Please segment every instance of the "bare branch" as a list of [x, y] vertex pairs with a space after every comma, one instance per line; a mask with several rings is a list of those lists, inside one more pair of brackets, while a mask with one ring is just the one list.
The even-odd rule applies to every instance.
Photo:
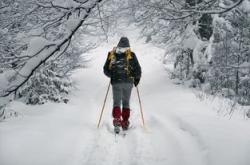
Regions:
[[100, 19], [101, 25], [101, 27], [103, 31], [106, 38], [106, 41], [108, 41], [108, 36], [105, 29], [103, 24], [103, 20], [101, 14], [100, 8], [99, 5], [97, 5], [98, 13]]

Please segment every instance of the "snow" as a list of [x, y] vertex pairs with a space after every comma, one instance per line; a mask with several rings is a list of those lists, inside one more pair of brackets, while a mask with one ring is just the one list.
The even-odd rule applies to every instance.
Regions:
[[246, 12], [249, 12], [250, 10], [250, 1], [248, 0], [244, 1], [242, 3], [243, 10], [244, 8]]
[[193, 31], [193, 27], [192, 26], [188, 26], [186, 30], [187, 34], [184, 39], [182, 44], [185, 49], [189, 48], [191, 49], [195, 49], [196, 46], [199, 41], [199, 40]]
[[0, 29], [0, 34], [5, 34], [9, 31], [8, 30], [7, 28], [2, 29], [1, 27]]
[[41, 35], [44, 31], [43, 29], [39, 27], [40, 28], [37, 28], [30, 30], [29, 35], [32, 36], [37, 36]]
[[245, 62], [241, 64], [240, 67], [243, 68], [250, 68], [250, 62]]
[[63, 7], [74, 8], [79, 6], [79, 3], [74, 2], [76, 1], [70, 0], [54, 0], [53, 3], [54, 5]]
[[[23, 67], [18, 71], [18, 75], [19, 77], [20, 78], [16, 79], [16, 82], [11, 84], [12, 85], [21, 84], [22, 81], [26, 79], [26, 78], [39, 63], [48, 57], [48, 56], [55, 48], [55, 46], [46, 47], [50, 44], [44, 44], [47, 42], [40, 42], [40, 45], [38, 41], [40, 40], [37, 40], [33, 42], [35, 43], [30, 44], [32, 45], [30, 49], [28, 47], [27, 53], [35, 53], [33, 54], [34, 56], [27, 61]], [[35, 48], [36, 46], [34, 45], [38, 45], [39, 49]], [[36, 54], [38, 54], [38, 55], [34, 55]]]
[[92, 5], [96, 2], [94, 1], [90, 1], [80, 0], [74, 1], [76, 0], [53, 0], [53, 5], [62, 7], [67, 8], [76, 8], [83, 5], [84, 3], [84, 7], [88, 8], [89, 7], [94, 6]]
[[129, 28], [130, 33], [126, 33], [130, 40], [131, 48], [136, 54], [142, 67], [143, 75], [139, 88], [143, 105], [146, 127], [145, 131], [142, 126], [137, 95], [134, 89], [131, 98], [131, 118], [132, 128], [125, 137], [118, 136], [116, 140], [112, 130], [112, 121], [111, 117], [112, 99], [110, 90], [101, 124], [99, 129], [96, 128], [97, 122], [109, 81], [102, 72], [102, 68], [108, 53], [119, 41], [119, 37], [115, 37], [89, 53], [94, 57], [88, 68], [77, 70], [73, 75], [77, 88], [71, 95], [71, 101], [67, 104], [57, 104], [51, 103], [40, 106], [28, 106], [16, 101], [9, 107], [19, 112], [19, 117], [9, 119], [0, 123], [0, 159], [1, 165], [53, 165], [57, 164], [64, 165], [108, 165], [112, 164], [129, 165], [222, 165], [249, 165], [250, 137], [250, 127], [249, 120], [234, 117], [230, 120], [223, 116], [219, 116], [213, 108], [219, 106], [216, 102], [201, 102], [191, 89], [173, 84], [164, 68], [161, 61], [165, 51], [136, 39], [137, 31]]
[[198, 40], [194, 49], [193, 50], [193, 59], [196, 65], [206, 65], [208, 63], [208, 59], [207, 58], [204, 54], [205, 54], [204, 51], [205, 50], [206, 50], [208, 44], [209, 43], [204, 41]]
[[81, 20], [76, 18], [71, 18], [66, 22], [66, 26], [69, 31], [73, 31], [74, 30]]
[[14, 70], [6, 70], [6, 71], [0, 74], [0, 91], [4, 91], [7, 87], [9, 84], [9, 82], [11, 79], [16, 73]]
[[30, 39], [30, 42], [29, 42], [27, 51], [23, 54], [25, 54], [29, 56], [32, 56], [40, 51], [41, 51], [42, 48], [44, 48], [44, 46], [49, 45], [52, 43], [50, 42], [44, 38], [42, 37], [34, 37]]
[[222, 88], [222, 95], [226, 97], [232, 97], [236, 95], [233, 89], [226, 88]]

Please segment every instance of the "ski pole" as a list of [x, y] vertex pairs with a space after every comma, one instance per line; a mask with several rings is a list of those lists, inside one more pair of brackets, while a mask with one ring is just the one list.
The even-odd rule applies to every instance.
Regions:
[[102, 117], [104, 110], [107, 98], [109, 91], [111, 83], [111, 81], [108, 86], [108, 87], [105, 97], [104, 101], [101, 112], [97, 126], [97, 128], [99, 128]]
[[143, 114], [142, 105], [140, 97], [140, 95], [139, 91], [138, 86], [136, 86], [138, 98], [140, 106], [140, 111], [142, 120], [143, 126], [145, 129], [144, 115]]

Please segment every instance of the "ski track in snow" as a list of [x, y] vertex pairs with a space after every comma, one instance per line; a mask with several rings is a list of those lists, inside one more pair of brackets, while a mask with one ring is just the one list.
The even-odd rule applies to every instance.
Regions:
[[[92, 143], [91, 142], [87, 148], [90, 148], [86, 150], [83, 152], [84, 158], [82, 164], [95, 165], [100, 164], [98, 165], [113, 164], [122, 164], [124, 160], [128, 160], [132, 157], [134, 152], [130, 151], [130, 148], [123, 144], [123, 142], [125, 142], [120, 140], [125, 140], [125, 138], [121, 137], [119, 134], [116, 138], [118, 138], [116, 142], [115, 138], [115, 137], [113, 133], [111, 133], [111, 127], [109, 126], [110, 128], [104, 128], [97, 131], [94, 139]], [[126, 142], [127, 141], [131, 141], [132, 140], [133, 143], [136, 142], [133, 140], [135, 139], [131, 139], [128, 137], [126, 137]], [[126, 162], [123, 163], [126, 164]]]
[[[164, 51], [151, 45], [145, 44], [130, 35], [132, 48], [136, 53], [142, 67], [143, 75], [141, 82], [139, 86], [141, 93], [145, 118], [146, 130], [141, 125], [141, 119], [137, 97], [135, 90], [133, 90], [131, 98], [131, 118], [132, 128], [127, 133], [125, 137], [121, 135], [115, 136], [113, 132], [111, 113], [112, 105], [111, 91], [110, 91], [101, 124], [99, 129], [96, 129], [96, 124], [107, 88], [108, 80], [102, 73], [102, 67], [105, 61], [107, 53], [117, 41], [117, 39], [90, 52], [93, 60], [89, 68], [77, 71], [73, 77], [77, 84], [77, 89], [72, 95], [71, 101], [67, 104], [53, 104], [50, 106], [29, 107], [18, 103], [15, 108], [21, 107], [24, 116], [15, 119], [10, 119], [8, 122], [0, 123], [0, 165], [53, 165], [57, 164], [66, 165], [219, 165], [223, 164], [232, 165], [248, 165], [249, 160], [246, 153], [249, 151], [250, 141], [245, 138], [238, 139], [237, 133], [223, 132], [225, 130], [231, 129], [234, 125], [236, 129], [232, 129], [236, 132], [238, 127], [241, 127], [246, 136], [249, 137], [250, 133], [246, 133], [249, 129], [249, 122], [245, 121], [236, 122], [217, 118], [216, 113], [212, 111], [210, 107], [198, 100], [190, 90], [183, 87], [174, 85], [168, 77], [167, 73], [161, 63], [161, 58], [164, 53]], [[25, 129], [36, 130], [38, 135], [31, 137], [27, 136], [23, 137]], [[13, 142], [15, 137], [19, 137], [18, 141], [20, 144], [19, 152], [14, 152]], [[36, 159], [39, 155], [34, 156], [32, 149], [38, 149], [41, 155], [40, 162]], [[241, 154], [235, 154], [235, 152], [230, 150], [231, 143], [236, 149], [241, 150]], [[46, 134], [53, 140], [50, 144], [43, 146], [47, 139]], [[30, 143], [36, 146], [25, 148]], [[229, 134], [234, 140], [227, 139]], [[238, 141], [243, 142], [237, 148]], [[59, 140], [58, 144], [54, 144], [57, 138]], [[65, 122], [72, 124], [66, 127]], [[41, 138], [38, 133], [43, 135]], [[18, 130], [17, 133], [12, 131]], [[49, 111], [47, 107], [51, 107]], [[225, 137], [222, 133], [226, 133]], [[36, 141], [40, 143], [36, 145]], [[230, 157], [226, 157], [229, 153]], [[34, 164], [33, 160], [37, 160]], [[70, 136], [67, 133], [69, 130]]]

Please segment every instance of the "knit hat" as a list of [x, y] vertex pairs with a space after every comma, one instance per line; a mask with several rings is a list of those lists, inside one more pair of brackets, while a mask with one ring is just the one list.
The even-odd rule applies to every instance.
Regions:
[[129, 47], [130, 47], [129, 41], [127, 37], [121, 37], [121, 38], [117, 46], [118, 47], [122, 48]]

